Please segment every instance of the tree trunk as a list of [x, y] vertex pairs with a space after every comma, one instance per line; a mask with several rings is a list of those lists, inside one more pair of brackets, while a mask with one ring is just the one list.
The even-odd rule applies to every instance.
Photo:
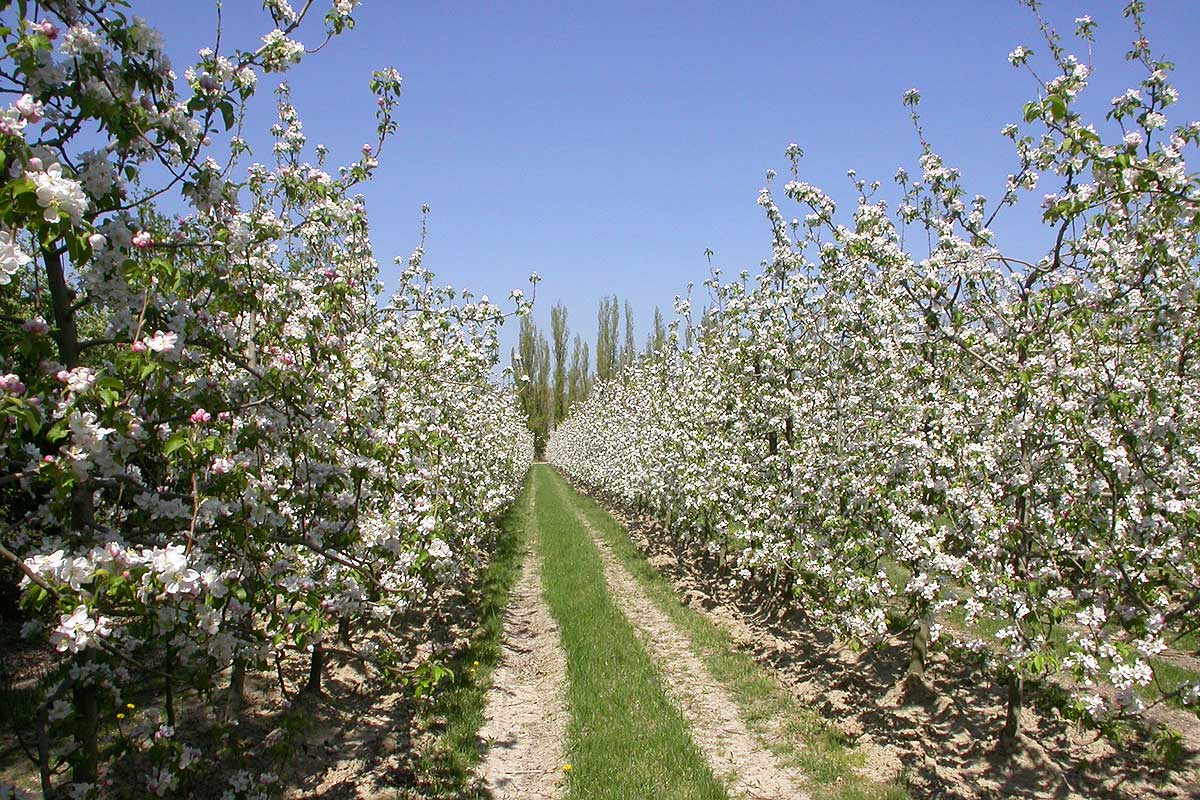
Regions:
[[313, 645], [307, 682], [302, 690], [302, 694], [317, 696], [321, 694], [321, 685], [325, 659], [323, 645], [318, 642]]
[[229, 685], [226, 700], [225, 714], [227, 721], [232, 721], [238, 718], [245, 702], [245, 686], [246, 670], [245, 661], [240, 657], [234, 659], [231, 669]]
[[173, 728], [176, 724], [175, 697], [173, 682], [171, 678], [167, 677], [165, 682], [164, 703], [167, 716], [167, 724]]
[[[80, 353], [78, 332], [73, 305], [76, 295], [67, 282], [62, 254], [54, 249], [42, 248], [42, 254], [57, 332], [56, 339], [61, 360], [67, 369], [79, 367]], [[77, 718], [74, 731], [77, 749], [73, 757], [72, 778], [76, 783], [95, 783], [99, 762], [98, 743], [99, 712], [96, 686], [85, 680], [73, 689], [73, 697]], [[84, 479], [72, 490], [71, 503], [72, 523], [78, 534], [89, 536], [94, 524], [94, 511], [90, 481]], [[90, 657], [84, 656], [77, 660], [80, 667], [86, 666]]]
[[75, 686], [73, 693], [73, 698], [76, 714], [75, 737], [78, 747], [72, 759], [72, 781], [76, 783], [95, 783], [98, 773], [99, 756], [98, 751], [98, 739], [99, 715], [97, 690], [94, 684], [88, 683]]
[[1021, 731], [1021, 717], [1023, 705], [1023, 680], [1019, 674], [1014, 672], [1009, 676], [1006, 721], [1001, 736], [1001, 743], [1003, 747], [1010, 748], [1016, 744]]
[[908, 668], [905, 678], [905, 694], [907, 699], [911, 701], [919, 701], [928, 696], [929, 688], [925, 673], [930, 633], [931, 621], [928, 609], [922, 609], [912, 641]]
[[42, 253], [47, 272], [48, 286], [50, 291], [55, 324], [58, 330], [56, 336], [61, 360], [68, 370], [79, 366], [79, 344], [77, 327], [72, 307], [75, 297], [74, 291], [68, 286], [61, 254], [54, 250], [44, 249]]

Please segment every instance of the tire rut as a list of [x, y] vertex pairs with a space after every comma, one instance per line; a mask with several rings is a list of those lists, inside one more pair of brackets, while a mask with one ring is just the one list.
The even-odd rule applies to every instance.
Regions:
[[488, 747], [479, 773], [496, 800], [559, 800], [567, 793], [562, 771], [568, 716], [565, 703], [566, 665], [558, 628], [542, 596], [541, 566], [534, 535], [529, 540], [520, 575], [512, 589], [505, 614], [503, 651], [487, 699], [484, 724], [479, 734]]
[[653, 660], [663, 674], [668, 694], [678, 705], [689, 725], [694, 739], [714, 773], [725, 782], [732, 794], [754, 800], [801, 800], [808, 796], [801, 784], [780, 767], [771, 753], [746, 726], [732, 697], [709, 673], [704, 663], [692, 650], [689, 638], [680, 632], [619, 561], [591, 523], [580, 513], [580, 522], [596, 544], [604, 566], [606, 582], [614, 602], [639, 633]]

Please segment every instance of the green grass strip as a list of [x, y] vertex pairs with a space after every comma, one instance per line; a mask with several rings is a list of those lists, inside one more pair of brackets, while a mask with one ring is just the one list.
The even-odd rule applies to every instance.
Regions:
[[543, 565], [544, 596], [560, 627], [567, 663], [570, 719], [568, 737], [570, 799], [575, 800], [649, 798], [684, 800], [727, 798], [725, 790], [708, 769], [680, 713], [665, 695], [660, 675], [641, 644], [633, 627], [615, 606], [606, 587], [601, 559], [594, 543], [580, 523], [567, 484], [545, 465], [534, 466], [536, 493], [535, 513]]
[[658, 573], [633, 544], [626, 529], [593, 499], [574, 490], [565, 480], [555, 475], [563, 490], [608, 544], [616, 556], [658, 606], [689, 639], [693, 650], [704, 662], [711, 675], [732, 695], [746, 724], [785, 766], [797, 768], [808, 780], [813, 800], [903, 800], [909, 796], [902, 787], [876, 784], [861, 777], [854, 769], [862, 763], [862, 755], [844, 741], [840, 733], [812, 709], [805, 706], [764, 667], [736, 645], [727, 632], [701, 613], [682, 604], [668, 580]]
[[420, 798], [441, 798], [459, 800], [490, 800], [491, 795], [474, 779], [482, 754], [478, 734], [483, 724], [487, 693], [491, 685], [491, 675], [501, 659], [504, 612], [513, 586], [519, 575], [532, 530], [532, 476], [527, 476], [523, 494], [501, 520], [496, 547], [478, 585], [479, 620], [477, 634], [469, 647], [449, 664], [455, 677], [435, 689], [431, 703], [423, 707], [419, 716], [425, 729], [441, 729], [433, 745], [420, 751], [414, 767]]

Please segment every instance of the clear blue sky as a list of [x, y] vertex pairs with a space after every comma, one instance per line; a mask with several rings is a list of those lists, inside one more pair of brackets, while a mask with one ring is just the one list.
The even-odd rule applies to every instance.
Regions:
[[[785, 148], [793, 141], [805, 148], [804, 178], [849, 203], [848, 167], [887, 185], [902, 163], [915, 172], [916, 141], [899, 97], [909, 87], [921, 88], [927, 136], [967, 178], [968, 189], [996, 197], [1013, 162], [1011, 144], [998, 134], [1037, 90], [1031, 76], [1008, 65], [1005, 55], [1019, 43], [1045, 54], [1032, 14], [1013, 0], [700, 3], [614, 2], [401, 3], [365, 0], [355, 14], [359, 26], [288, 74], [310, 141], [329, 144], [336, 162], [352, 160], [361, 144], [372, 140], [374, 104], [366, 84], [372, 69], [394, 65], [404, 76], [399, 132], [387, 147], [377, 178], [366, 191], [376, 253], [390, 284], [397, 272], [390, 259], [408, 254], [418, 240], [421, 204], [432, 206], [426, 264], [445, 282], [502, 299], [536, 269], [543, 277], [535, 316], [544, 330], [554, 301], [568, 305], [572, 329], [594, 338], [597, 301], [613, 292], [635, 304], [639, 341], [656, 304], [668, 312], [673, 296], [706, 276], [705, 247], [728, 275], [769, 256], [770, 232], [755, 198], [769, 167], [786, 174]], [[1074, 18], [1089, 13], [1100, 25], [1090, 101], [1100, 111], [1138, 77], [1121, 59], [1133, 35], [1117, 0], [1048, 0], [1048, 17], [1071, 43]], [[1200, 118], [1200, 5], [1193, 0], [1150, 1], [1148, 12], [1151, 46], [1174, 60], [1182, 101], [1170, 116], [1172, 125]], [[179, 73], [213, 37], [215, 6], [203, 1], [140, 0], [134, 7], [164, 33]], [[226, 0], [226, 40], [247, 48], [270, 26], [255, 0]], [[1039, 229], [1015, 222], [997, 226], [1006, 245], [1032, 253], [1042, 248]], [[261, 90], [251, 128], [265, 130], [274, 115], [273, 96]], [[515, 339], [515, 324], [505, 334], [508, 347]]]

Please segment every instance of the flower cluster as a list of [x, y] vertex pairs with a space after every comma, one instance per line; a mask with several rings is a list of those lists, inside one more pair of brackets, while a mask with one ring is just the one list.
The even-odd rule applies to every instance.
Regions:
[[[709, 279], [710, 311], [693, 326], [689, 299], [677, 299], [676, 345], [603, 384], [554, 432], [547, 457], [575, 479], [661, 516], [667, 530], [720, 554], [735, 581], [758, 585], [849, 639], [878, 642], [905, 620], [919, 665], [936, 632], [990, 658], [1011, 685], [1008, 736], [1018, 731], [1022, 679], [1054, 675], [1079, 694], [1079, 710], [1097, 718], [1141, 709], [1162, 652], [1174, 638], [1200, 629], [1198, 536], [1200, 473], [1200, 236], [1200, 184], [1184, 159], [1200, 133], [1196, 123], [1168, 131], [1163, 112], [1178, 96], [1165, 80], [1170, 67], [1139, 46], [1132, 59], [1144, 71], [1140, 85], [1113, 102], [1120, 125], [1101, 131], [1076, 109], [1089, 75], [1046, 28], [1058, 72], [1023, 109], [1027, 132], [1011, 126], [1018, 162], [999, 205], [965, 193], [958, 174], [922, 137], [919, 178], [897, 171], [901, 200], [894, 213], [857, 180], [858, 203], [843, 216], [826, 193], [798, 179], [799, 148], [789, 150], [796, 176], [784, 189], [808, 221], [788, 220], [767, 187], [759, 197], [773, 232], [773, 257], [760, 275]], [[1039, 180], [1058, 184], [1042, 203], [1048, 249], [1033, 262], [1009, 256], [995, 245], [995, 212], [1031, 193]], [[904, 95], [920, 131], [916, 90]], [[1033, 54], [1018, 47], [1009, 58], [1023, 65]], [[1128, 13], [1140, 25], [1138, 3]]]
[[[498, 329], [510, 312], [468, 293], [437, 287], [417, 252], [387, 297], [370, 247], [366, 206], [354, 188], [370, 177], [389, 133], [400, 78], [388, 70], [371, 79], [379, 99], [377, 139], [349, 164], [334, 170], [319, 147], [310, 163], [298, 113], [281, 86], [275, 163], [249, 166], [236, 184], [243, 149], [233, 145], [222, 164], [206, 149], [222, 130], [233, 132], [263, 72], [284, 70], [305, 51], [293, 37], [312, 3], [297, 13], [284, 1], [267, 4], [276, 26], [258, 50], [225, 54], [204, 50], [178, 86], [157, 31], [104, 2], [24, 3], [6, 29], [0, 72], [22, 92], [0, 119], [8, 168], [0, 198], [0, 431], [5, 493], [5, 554], [19, 563], [30, 632], [62, 657], [62, 676], [40, 701], [53, 747], [40, 753], [48, 783], [69, 764], [71, 786], [44, 785], [45, 795], [96, 796], [110, 778], [94, 733], [108, 719], [141, 745], [124, 753], [146, 768], [132, 794], [181, 797], [211, 757], [178, 740], [173, 700], [187, 694], [204, 704], [215, 681], [263, 666], [282, 652], [311, 653], [316, 665], [330, 631], [391, 617], [483, 558], [493, 543], [496, 517], [515, 499], [534, 451], [511, 391], [492, 381], [499, 354]], [[128, 688], [152, 683], [164, 693], [166, 721], [125, 707]], [[326, 37], [352, 27], [353, 2], [336, 2], [325, 17]], [[191, 211], [170, 220], [155, 210], [154, 199], [168, 193]], [[268, 793], [265, 780], [242, 775], [229, 796]], [[77, 132], [100, 126], [103, 152], [87, 148]], [[165, 183], [144, 167], [151, 162], [169, 167]]]

